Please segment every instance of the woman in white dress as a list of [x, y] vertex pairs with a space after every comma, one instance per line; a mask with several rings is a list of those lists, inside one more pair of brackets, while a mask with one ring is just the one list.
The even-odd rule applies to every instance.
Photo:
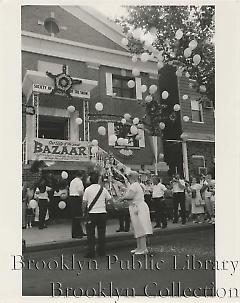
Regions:
[[125, 200], [129, 201], [129, 211], [132, 225], [134, 231], [134, 235], [137, 240], [137, 248], [130, 252], [137, 255], [149, 253], [146, 244], [146, 236], [153, 233], [149, 210], [147, 203], [144, 200], [144, 193], [142, 188], [138, 180], [139, 176], [137, 172], [131, 171], [128, 176], [130, 185], [125, 195], [121, 199], [121, 201]]
[[195, 223], [199, 223], [203, 221], [200, 221], [200, 216], [204, 214], [204, 202], [202, 199], [200, 191], [201, 191], [202, 187], [203, 186], [199, 183], [197, 183], [197, 179], [196, 178], [192, 178], [190, 189], [192, 193], [191, 204], [192, 202], [192, 214], [194, 222]]

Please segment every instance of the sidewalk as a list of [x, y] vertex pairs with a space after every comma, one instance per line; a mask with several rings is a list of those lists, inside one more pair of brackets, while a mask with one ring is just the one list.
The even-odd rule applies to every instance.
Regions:
[[[86, 237], [79, 239], [72, 239], [71, 234], [71, 223], [69, 219], [67, 220], [59, 220], [59, 222], [55, 222], [50, 223], [46, 229], [39, 230], [38, 227], [33, 227], [29, 229], [22, 229], [22, 237], [26, 242], [27, 251], [36, 251], [49, 249], [53, 249], [63, 247], [69, 247], [78, 245], [86, 243]], [[185, 226], [180, 223], [174, 224], [172, 222], [168, 222], [168, 227], [165, 229], [154, 229], [154, 235], [170, 233], [175, 232], [180, 232], [185, 230], [194, 229], [200, 230], [199, 229], [213, 228], [215, 227], [207, 223], [199, 224], [195, 224], [191, 222], [187, 222]], [[127, 240], [129, 239], [133, 239], [133, 232], [130, 228], [130, 232], [121, 232], [117, 233], [116, 231], [119, 227], [118, 219], [109, 219], [107, 222], [107, 226], [106, 235], [109, 241], [115, 241], [121, 239]], [[153, 227], [155, 224], [153, 222]]]

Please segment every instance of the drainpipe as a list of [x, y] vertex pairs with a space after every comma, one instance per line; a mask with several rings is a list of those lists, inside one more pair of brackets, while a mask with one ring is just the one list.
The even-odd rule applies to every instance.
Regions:
[[188, 163], [187, 148], [187, 143], [186, 141], [182, 141], [182, 146], [183, 162], [183, 166], [184, 176], [187, 181], [189, 181], [189, 174]]

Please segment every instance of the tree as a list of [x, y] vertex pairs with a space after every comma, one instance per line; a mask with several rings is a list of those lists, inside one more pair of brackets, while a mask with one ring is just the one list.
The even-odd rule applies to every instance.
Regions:
[[[129, 47], [129, 51], [134, 54], [139, 54], [146, 52], [153, 58], [157, 59], [160, 70], [165, 63], [176, 67], [178, 76], [184, 75], [192, 79], [196, 80], [198, 90], [214, 103], [215, 101], [215, 51], [214, 40], [215, 26], [214, 22], [215, 6], [126, 6], [128, 15], [114, 20], [122, 26], [127, 36], [128, 40], [123, 42]], [[148, 37], [155, 37], [149, 42]]]

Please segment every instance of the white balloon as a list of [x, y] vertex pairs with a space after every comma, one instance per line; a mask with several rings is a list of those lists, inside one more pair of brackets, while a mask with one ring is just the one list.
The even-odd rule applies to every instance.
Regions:
[[183, 116], [183, 121], [185, 122], [189, 122], [190, 119], [189, 116]]
[[188, 79], [190, 76], [191, 75], [187, 72], [186, 71], [185, 75]]
[[62, 179], [67, 179], [68, 177], [68, 173], [66, 171], [62, 171], [61, 175]]
[[92, 139], [92, 145], [94, 146], [98, 146], [98, 140], [94, 139], [93, 141]]
[[133, 124], [130, 128], [130, 132], [134, 135], [138, 134], [138, 130], [136, 126], [134, 125]]
[[166, 91], [163, 91], [162, 94], [162, 99], [167, 99], [169, 95], [170, 94]]
[[199, 54], [195, 54], [193, 57], [193, 61], [195, 65], [198, 65], [199, 64], [201, 60], [201, 56]]
[[126, 124], [126, 122], [127, 122], [125, 118], [122, 118], [121, 121], [122, 124]]
[[113, 134], [109, 136], [109, 140], [111, 143], [115, 143], [117, 140], [117, 136]]
[[135, 117], [133, 120], [133, 124], [135, 124], [135, 125], [139, 123], [139, 118]]
[[128, 139], [126, 138], [125, 137], [122, 141], [122, 145], [127, 146], [128, 144]]
[[137, 68], [133, 68], [132, 73], [134, 76], [139, 76], [140, 74], [140, 70]]
[[128, 44], [128, 39], [127, 38], [123, 38], [121, 41], [122, 45], [127, 46]]
[[147, 62], [149, 58], [149, 54], [145, 52], [143, 53], [142, 53], [140, 58], [142, 62]]
[[146, 103], [147, 102], [151, 102], [153, 99], [154, 98], [150, 95], [147, 95], [145, 98]]
[[101, 125], [98, 129], [98, 130], [99, 135], [103, 135], [102, 136], [106, 135], [106, 128], [102, 126]]
[[184, 54], [185, 58], [187, 58], [191, 56], [192, 52], [193, 51], [189, 48], [187, 48], [184, 50]]
[[157, 85], [152, 85], [149, 87], [149, 91], [151, 95], [152, 94], [156, 93], [157, 89]]
[[75, 121], [77, 125], [81, 125], [83, 121], [80, 117], [79, 117], [75, 119]]
[[117, 139], [118, 146], [119, 145], [123, 145], [124, 143], [124, 138], [121, 137]]
[[103, 109], [103, 104], [101, 102], [97, 102], [95, 105], [95, 109], [98, 111], [102, 111]]
[[132, 117], [131, 116], [129, 113], [125, 113], [124, 116], [125, 119], [128, 120]]
[[141, 85], [141, 90], [144, 94], [147, 90], [147, 86], [145, 85]]
[[165, 123], [164, 122], [160, 122], [159, 125], [159, 126], [162, 131], [165, 127]]
[[181, 29], [178, 29], [175, 34], [175, 38], [178, 40], [179, 40], [183, 37], [183, 33]]
[[175, 104], [173, 108], [175, 110], [173, 111], [177, 111], [176, 112], [180, 110], [181, 108], [179, 104]]
[[187, 141], [188, 137], [187, 134], [182, 133], [181, 136], [180, 136], [183, 141]]
[[93, 146], [91, 149], [92, 154], [96, 154], [98, 151], [98, 146]]
[[191, 40], [189, 43], [189, 48], [193, 50], [197, 47], [198, 44], [196, 40]]
[[71, 113], [73, 113], [75, 111], [75, 107], [71, 105], [67, 107], [67, 111]]
[[64, 209], [66, 206], [66, 202], [62, 201], [61, 200], [58, 204], [58, 206], [60, 209]]
[[184, 94], [186, 95], [183, 95], [182, 99], [185, 100], [189, 99], [188, 98], [188, 95]]
[[33, 209], [37, 208], [38, 204], [36, 200], [33, 199], [29, 201], [29, 206], [32, 210]]
[[136, 63], [138, 59], [137, 55], [133, 55], [132, 57], [132, 61], [135, 63]]
[[203, 93], [206, 92], [206, 86], [204, 85], [202, 85], [198, 88], [201, 90], [199, 91]]
[[129, 80], [127, 84], [129, 88], [133, 88], [135, 86], [135, 82], [133, 80]]
[[141, 35], [142, 37], [142, 32], [141, 28], [136, 28], [132, 33], [133, 38], [136, 39], [140, 39]]

